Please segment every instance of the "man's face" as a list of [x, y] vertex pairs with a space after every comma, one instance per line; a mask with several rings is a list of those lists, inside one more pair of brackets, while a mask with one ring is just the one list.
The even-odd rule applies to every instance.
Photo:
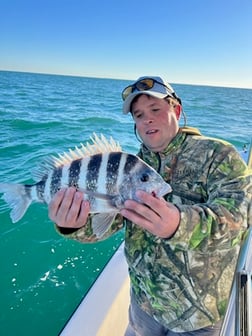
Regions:
[[175, 107], [169, 104], [167, 100], [161, 99], [147, 95], [142, 94], [133, 102], [132, 107], [132, 112], [133, 118], [136, 124], [136, 128], [139, 135], [146, 146], [151, 150], [155, 152], [160, 152], [165, 149], [177, 133], [179, 128], [178, 121], [180, 114], [180, 106]]

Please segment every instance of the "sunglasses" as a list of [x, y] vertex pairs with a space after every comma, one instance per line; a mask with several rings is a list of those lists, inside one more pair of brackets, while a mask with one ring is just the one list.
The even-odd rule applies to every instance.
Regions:
[[[146, 91], [152, 89], [155, 84], [155, 83], [161, 85], [167, 89], [170, 93], [170, 89], [164, 84], [154, 79], [150, 78], [144, 78], [146, 79], [142, 79], [133, 84], [128, 86], [123, 90], [122, 95], [122, 99], [125, 100], [129, 95], [135, 91]], [[172, 96], [174, 96], [173, 92], [169, 94]]]

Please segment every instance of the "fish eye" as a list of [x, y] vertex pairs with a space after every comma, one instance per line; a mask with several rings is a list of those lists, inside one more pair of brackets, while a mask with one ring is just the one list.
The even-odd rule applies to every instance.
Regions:
[[141, 179], [142, 182], [147, 182], [149, 179], [149, 175], [147, 173], [143, 173], [140, 179]]

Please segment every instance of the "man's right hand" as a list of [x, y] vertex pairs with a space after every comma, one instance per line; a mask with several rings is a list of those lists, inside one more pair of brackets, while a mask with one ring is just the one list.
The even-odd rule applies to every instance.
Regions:
[[49, 210], [48, 214], [50, 219], [60, 227], [77, 229], [85, 225], [87, 221], [88, 215], [90, 211], [90, 206], [88, 201], [83, 200], [83, 193], [79, 191], [72, 187], [66, 189], [62, 189], [57, 192], [51, 201], [49, 205]]

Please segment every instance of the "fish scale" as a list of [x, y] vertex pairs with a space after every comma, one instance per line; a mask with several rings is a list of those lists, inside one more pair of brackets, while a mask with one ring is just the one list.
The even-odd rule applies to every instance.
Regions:
[[120, 163], [123, 163], [122, 157], [121, 157], [120, 153], [116, 153], [118, 152], [114, 153], [110, 153], [108, 157], [106, 173], [106, 190], [112, 192], [114, 192], [113, 188], [114, 184], [114, 180], [118, 180], [118, 182], [120, 167], [119, 169]]
[[87, 190], [94, 191], [97, 189], [97, 183], [99, 176], [100, 168], [102, 161], [102, 156], [101, 154], [97, 154], [90, 157], [89, 160], [87, 168], [87, 173], [86, 177], [87, 185]]
[[[73, 161], [72, 162], [69, 168], [69, 177], [68, 186], [75, 186], [75, 188], [78, 184], [80, 171], [82, 163], [83, 160], [79, 159]], [[53, 185], [53, 182], [52, 183]]]
[[62, 169], [63, 168], [59, 167], [53, 170], [51, 182], [50, 189], [50, 193], [51, 195], [55, 194], [56, 191], [60, 189], [62, 177]]

